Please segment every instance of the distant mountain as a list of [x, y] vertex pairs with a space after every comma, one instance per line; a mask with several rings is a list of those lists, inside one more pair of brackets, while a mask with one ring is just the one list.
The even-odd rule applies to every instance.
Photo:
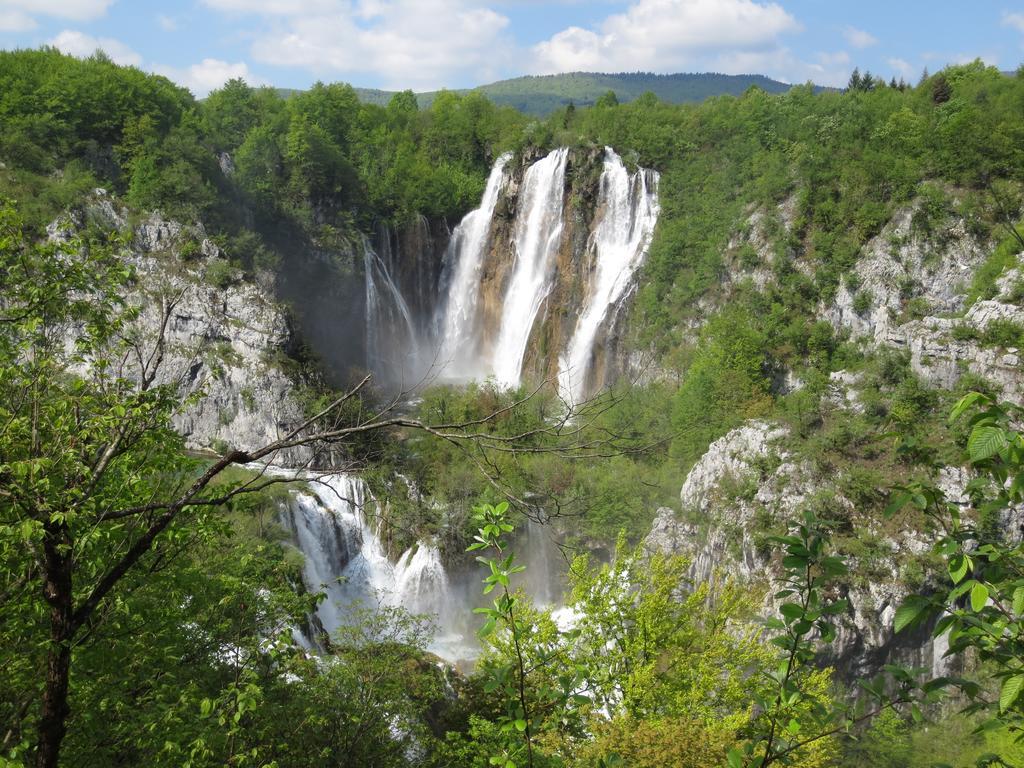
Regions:
[[[519, 77], [482, 86], [476, 88], [498, 104], [511, 106], [525, 113], [543, 116], [570, 103], [580, 106], [592, 105], [601, 95], [612, 90], [620, 102], [628, 102], [649, 91], [668, 103], [688, 103], [702, 101], [709, 97], [723, 94], [739, 95], [754, 85], [770, 93], [781, 93], [790, 89], [791, 85], [760, 75], [729, 75], [714, 73], [685, 73], [661, 75], [650, 73], [625, 73], [613, 74], [574, 72], [555, 75]], [[359, 97], [367, 103], [386, 104], [395, 92], [374, 89], [356, 88]], [[437, 95], [436, 91], [416, 94], [421, 107], [427, 107]]]

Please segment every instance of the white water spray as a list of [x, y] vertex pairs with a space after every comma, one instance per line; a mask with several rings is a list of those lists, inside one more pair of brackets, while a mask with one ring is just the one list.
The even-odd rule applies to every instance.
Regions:
[[594, 266], [588, 282], [585, 301], [566, 351], [560, 358], [558, 379], [560, 395], [571, 405], [579, 402], [587, 396], [587, 379], [592, 363], [598, 333], [633, 283], [634, 275], [643, 260], [652, 237], [659, 210], [657, 193], [658, 173], [639, 169], [630, 176], [618, 155], [610, 148], [606, 148], [598, 202], [598, 219], [591, 236], [591, 246], [594, 252]]
[[419, 340], [409, 307], [394, 279], [388, 265], [373, 249], [368, 238], [364, 236], [362, 243], [364, 259], [366, 302], [366, 349], [369, 368], [375, 372], [404, 375], [417, 373], [416, 360], [419, 349]]
[[328, 633], [336, 632], [356, 606], [370, 607], [377, 604], [404, 608], [414, 614], [427, 615], [435, 621], [438, 630], [429, 649], [450, 660], [473, 657], [476, 649], [471, 637], [471, 614], [450, 584], [438, 548], [427, 542], [420, 542], [407, 550], [393, 563], [387, 555], [376, 525], [368, 521], [366, 512], [378, 506], [361, 478], [345, 473], [317, 477], [309, 492], [294, 492], [283, 518], [304, 558], [303, 578], [308, 590], [325, 592], [326, 598], [317, 607], [317, 618]]
[[568, 149], [562, 147], [531, 166], [523, 178], [514, 240], [515, 262], [512, 275], [504, 297], [500, 327], [492, 356], [492, 370], [499, 384], [513, 387], [519, 384], [527, 345], [537, 314], [553, 283], [555, 260], [563, 229], [563, 206]]
[[442, 291], [447, 293], [447, 299], [443, 306], [444, 313], [439, 322], [440, 346], [439, 361], [444, 368], [442, 375], [446, 379], [465, 380], [487, 374], [479, 350], [478, 313], [482, 272], [489, 242], [494, 210], [506, 180], [505, 168], [512, 156], [507, 153], [499, 157], [490, 173], [480, 207], [466, 215], [453, 232], [445, 258], [445, 267], [442, 277]]

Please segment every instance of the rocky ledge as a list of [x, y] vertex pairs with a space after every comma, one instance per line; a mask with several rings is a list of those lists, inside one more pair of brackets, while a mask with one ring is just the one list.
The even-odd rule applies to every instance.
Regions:
[[[680, 493], [682, 515], [662, 507], [644, 543], [648, 551], [685, 555], [691, 561], [690, 576], [696, 583], [726, 576], [741, 579], [762, 593], [765, 615], [775, 613], [773, 580], [780, 571], [775, 550], [758, 540], [766, 530], [799, 518], [806, 504], [825, 488], [809, 467], [785, 450], [786, 429], [763, 421], [751, 421], [714, 442], [688, 475]], [[944, 640], [932, 641], [926, 632], [896, 635], [891, 631], [895, 610], [917, 586], [900, 577], [909, 563], [930, 549], [931, 539], [927, 534], [908, 528], [886, 536], [888, 550], [870, 568], [870, 573], [886, 573], [887, 577], [845, 583], [842, 587], [851, 609], [838, 620], [836, 643], [822, 650], [822, 661], [843, 670], [843, 676], [854, 679], [872, 676], [887, 662], [929, 669], [936, 675], [948, 673]], [[962, 469], [947, 468], [939, 482], [953, 498], [959, 498], [968, 479]], [[829, 499], [834, 509], [850, 510], [854, 505], [838, 494]], [[864, 564], [851, 563], [851, 572], [864, 572]]]

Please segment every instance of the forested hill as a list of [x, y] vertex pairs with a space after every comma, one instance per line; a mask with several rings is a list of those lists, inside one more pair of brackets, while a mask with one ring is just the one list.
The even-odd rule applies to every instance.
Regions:
[[[528, 114], [544, 116], [571, 103], [577, 106], [590, 106], [611, 90], [621, 104], [631, 101], [648, 92], [652, 92], [661, 100], [671, 104], [694, 103], [715, 95], [740, 95], [753, 85], [769, 93], [784, 93], [791, 85], [760, 75], [728, 75], [716, 73], [678, 73], [674, 74], [634, 73], [601, 73], [573, 72], [554, 75], [518, 77], [481, 86], [477, 90], [499, 105], [510, 106]], [[395, 92], [357, 87], [356, 91], [363, 102], [386, 105]], [[424, 92], [417, 95], [421, 107], [429, 107], [438, 92]]]

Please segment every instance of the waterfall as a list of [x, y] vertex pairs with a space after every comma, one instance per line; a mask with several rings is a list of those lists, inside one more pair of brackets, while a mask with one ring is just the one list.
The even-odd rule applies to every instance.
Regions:
[[445, 257], [445, 264], [442, 274], [442, 290], [447, 296], [439, 326], [440, 349], [439, 361], [445, 368], [443, 377], [456, 380], [465, 380], [487, 374], [480, 359], [478, 310], [483, 266], [488, 247], [494, 210], [505, 181], [504, 170], [512, 154], [503, 154], [495, 163], [490, 173], [480, 207], [466, 215], [453, 232]]
[[522, 185], [514, 241], [514, 268], [503, 302], [500, 326], [492, 357], [492, 367], [495, 377], [500, 384], [513, 387], [519, 384], [523, 359], [536, 316], [553, 283], [555, 259], [563, 228], [563, 201], [565, 193], [565, 178], [568, 150], [561, 147], [527, 169]]
[[[576, 404], [604, 382], [601, 353], [636, 280], [636, 273], [648, 249], [659, 212], [657, 172], [641, 169], [630, 174], [614, 150], [605, 148], [597, 189], [588, 188], [586, 178], [579, 182], [580, 200], [597, 199], [590, 232], [578, 230], [590, 217], [578, 206], [569, 218], [565, 207], [569, 192], [568, 168], [586, 172], [597, 158], [560, 148], [522, 169], [510, 169], [512, 154], [501, 155], [492, 167], [479, 208], [467, 214], [452, 232], [438, 274], [432, 245], [417, 244], [429, 241], [427, 222], [420, 220], [400, 259], [395, 259], [389, 231], [381, 240], [381, 258], [367, 246], [365, 253], [367, 308], [367, 356], [371, 368], [393, 382], [432, 372], [445, 382], [465, 382], [493, 377], [500, 386], [518, 387], [528, 358], [530, 370], [558, 371], [558, 390], [565, 400]], [[555, 306], [552, 296], [567, 303]]]
[[599, 330], [625, 295], [650, 243], [659, 211], [657, 189], [659, 177], [657, 173], [639, 169], [630, 177], [618, 154], [606, 146], [598, 200], [598, 216], [591, 238], [594, 260], [584, 303], [565, 353], [559, 360], [559, 393], [570, 404], [577, 403], [588, 395], [587, 382]]
[[329, 633], [341, 625], [345, 609], [355, 598], [350, 584], [340, 578], [358, 558], [373, 558], [372, 549], [364, 555], [364, 545], [372, 545], [373, 536], [368, 534], [363, 512], [366, 495], [365, 487], [361, 480], [347, 475], [333, 475], [322, 479], [325, 488], [317, 495], [304, 492], [294, 492], [286, 509], [283, 521], [294, 537], [297, 546], [304, 556], [303, 579], [308, 590], [326, 592], [326, 599], [319, 604], [317, 611], [320, 622]]
[[[372, 371], [388, 375], [391, 379], [406, 380], [409, 373], [416, 373], [416, 358], [419, 348], [418, 337], [409, 307], [392, 275], [392, 266], [375, 252], [368, 239], [364, 236], [362, 242], [364, 260], [366, 303], [366, 349], [368, 366]], [[390, 258], [390, 244], [385, 252]]]
[[438, 630], [429, 649], [452, 661], [475, 655], [475, 644], [472, 638], [472, 616], [460, 588], [451, 584], [437, 546], [422, 541], [411, 547], [392, 563], [380, 538], [378, 526], [367, 521], [367, 510], [377, 507], [363, 480], [347, 473], [315, 477], [308, 491], [293, 491], [282, 519], [304, 557], [303, 578], [306, 588], [312, 592], [325, 592], [326, 598], [317, 606], [317, 618], [327, 632], [332, 633], [342, 626], [346, 616], [358, 605], [369, 607], [376, 605], [402, 607], [414, 614], [427, 615], [435, 621]]

